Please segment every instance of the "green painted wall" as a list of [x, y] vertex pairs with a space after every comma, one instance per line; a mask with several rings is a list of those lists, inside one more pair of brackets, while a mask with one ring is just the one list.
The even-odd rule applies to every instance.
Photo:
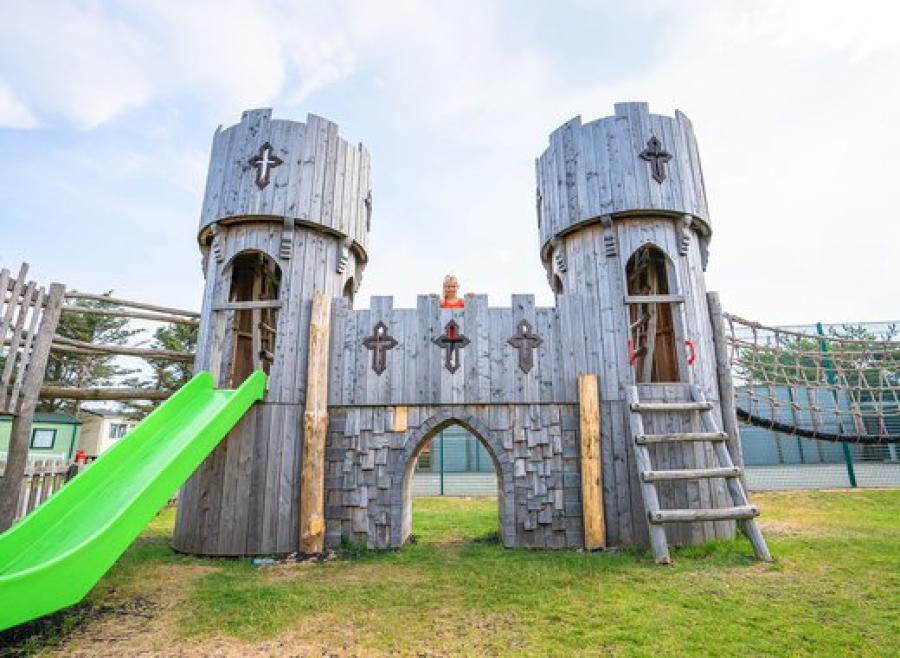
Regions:
[[[72, 417], [68, 417], [61, 414], [35, 414], [35, 419], [32, 426], [32, 442], [34, 437], [34, 430], [55, 430], [52, 448], [29, 448], [29, 455], [36, 458], [42, 458], [59, 457], [65, 459], [72, 459], [77, 448], [80, 435], [80, 421]], [[11, 427], [11, 417], [5, 416], [0, 416], [0, 453], [7, 453]], [[44, 438], [49, 435], [43, 434]]]

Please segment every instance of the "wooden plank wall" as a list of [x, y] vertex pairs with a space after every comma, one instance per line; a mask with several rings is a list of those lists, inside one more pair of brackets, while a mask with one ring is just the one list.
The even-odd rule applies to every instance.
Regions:
[[[564, 363], [557, 310], [553, 308], [535, 308], [533, 295], [513, 295], [510, 308], [489, 308], [486, 295], [467, 295], [465, 309], [440, 309], [437, 295], [421, 295], [415, 309], [393, 309], [393, 297], [372, 297], [369, 309], [350, 310], [344, 301], [336, 300], [332, 318], [330, 406], [444, 404], [498, 404], [544, 402], [573, 402], [577, 401], [575, 376]], [[471, 341], [461, 352], [461, 368], [453, 374], [444, 367], [445, 351], [431, 341], [441, 335], [450, 319], [457, 321], [461, 333]], [[520, 369], [517, 350], [508, 343], [522, 318], [527, 320], [543, 341], [533, 352], [534, 365], [527, 374]], [[372, 352], [362, 345], [379, 321], [388, 326], [390, 334], [399, 344], [387, 352], [387, 368], [379, 376], [372, 368]]]
[[[688, 213], [709, 224], [707, 205], [696, 141], [690, 121], [679, 111], [672, 117], [650, 114], [648, 103], [623, 103], [615, 105], [615, 115], [583, 124], [579, 115], [550, 134], [550, 144], [536, 162], [539, 203], [539, 228], [541, 245], [545, 244], [560, 232], [591, 218], [636, 210], [661, 210], [678, 213]], [[661, 185], [652, 179], [649, 163], [639, 158], [648, 141], [655, 135], [672, 158], [666, 166], [667, 177]]]
[[321, 290], [335, 297], [340, 296], [345, 276], [337, 273], [337, 261], [339, 257], [339, 243], [336, 237], [305, 229], [296, 230], [293, 255], [289, 260], [279, 259], [281, 224], [276, 222], [254, 222], [230, 227], [223, 240], [221, 264], [210, 256], [207, 265], [207, 282], [203, 303], [203, 317], [198, 338], [196, 370], [210, 369], [220, 386], [227, 386], [231, 348], [231, 320], [233, 312], [211, 310], [217, 305], [228, 301], [231, 273], [230, 263], [235, 256], [248, 250], [266, 253], [281, 269], [282, 281], [279, 299], [282, 305], [278, 310], [275, 350], [277, 357], [271, 368], [266, 401], [286, 404], [301, 403], [305, 398], [308, 329], [313, 292]]
[[221, 263], [211, 254], [207, 262], [207, 278], [195, 369], [210, 369], [221, 387], [227, 385], [231, 347], [231, 311], [212, 311], [216, 305], [227, 301], [230, 284], [230, 261], [238, 254], [249, 249], [266, 253], [282, 270], [274, 361], [271, 368], [265, 403], [254, 407], [229, 434], [183, 487], [174, 536], [174, 546], [187, 552], [215, 555], [286, 553], [298, 550], [301, 455], [303, 447], [302, 415], [306, 392], [309, 327], [313, 293], [321, 291], [332, 297], [339, 296], [346, 276], [337, 272], [339, 238], [308, 229], [295, 230], [291, 259], [280, 259], [281, 222], [254, 222], [231, 226], [223, 232]]
[[[632, 253], [644, 244], [653, 243], [666, 254], [670, 262], [670, 292], [684, 295], [684, 303], [673, 306], [679, 371], [683, 382], [699, 384], [710, 401], [719, 402], [714, 347], [697, 235], [691, 230], [685, 254], [680, 248], [683, 233], [680, 221], [664, 217], [615, 219], [609, 229], [597, 221], [563, 237], [567, 266], [564, 294], [556, 297], [564, 374], [567, 381], [582, 373], [598, 373], [601, 393], [601, 453], [604, 505], [609, 545], [646, 544], [647, 528], [629, 435], [623, 385], [634, 381], [628, 353], [629, 330], [626, 304], [625, 266]], [[664, 483], [659, 489], [663, 507], [685, 506], [688, 500], [706, 500], [725, 491], [721, 483]], [[717, 465], [711, 452], [700, 445], [659, 450], [657, 468], [703, 467]], [[684, 524], [666, 529], [673, 544], [694, 543], [713, 536], [729, 536], [727, 525], [702, 524], [694, 527]], [[684, 421], [681, 414], [666, 414], [655, 421], [680, 428]], [[697, 358], [694, 365], [688, 366], [685, 338], [694, 342]], [[608, 257], [606, 239], [611, 233], [617, 254]], [[687, 390], [676, 386], [669, 393], [679, 399]], [[653, 394], [664, 400], [666, 390], [658, 390]]]
[[[351, 237], [365, 253], [367, 248], [369, 212], [366, 199], [372, 190], [370, 156], [361, 144], [351, 144], [338, 135], [338, 124], [309, 113], [306, 123], [271, 119], [271, 109], [244, 111], [240, 124], [215, 132], [200, 225], [201, 230], [224, 218], [254, 216], [286, 217], [320, 225], [330, 232]], [[270, 183], [261, 190], [256, 184], [256, 169], [247, 163], [267, 141], [284, 163], [271, 169]]]

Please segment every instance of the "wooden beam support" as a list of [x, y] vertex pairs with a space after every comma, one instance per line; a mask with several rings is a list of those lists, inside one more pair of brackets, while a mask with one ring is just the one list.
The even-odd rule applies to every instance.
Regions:
[[751, 519], [759, 515], [759, 510], [756, 506], [747, 505], [743, 506], [713, 509], [681, 509], [659, 510], [648, 514], [649, 521], [653, 524], [684, 522]]
[[231, 310], [235, 311], [261, 309], [278, 309], [282, 307], [282, 302], [279, 300], [261, 300], [257, 301], [227, 302], [213, 305], [213, 311], [218, 311]]
[[624, 304], [646, 304], [669, 303], [684, 303], [684, 295], [674, 294], [654, 294], [652, 295], [626, 295], [624, 298]]
[[65, 293], [66, 299], [79, 299], [103, 302], [116, 306], [121, 306], [192, 318], [200, 318], [200, 313], [194, 311], [190, 311], [169, 307], [160, 306], [137, 302], [90, 293], [74, 291], [69, 291]]
[[307, 555], [320, 553], [324, 550], [325, 527], [325, 489], [324, 485], [325, 471], [325, 446], [328, 422], [328, 365], [331, 307], [331, 297], [321, 292], [316, 292], [313, 299], [309, 331], [309, 345], [306, 399], [303, 423], [304, 435], [303, 456], [301, 478], [299, 552]]
[[[744, 463], [736, 412], [735, 391], [728, 352], [727, 337], [722, 308], [718, 292], [707, 292], [707, 301], [713, 333], [714, 350], [716, 362], [716, 368], [723, 427], [729, 438], [728, 445], [734, 465], [741, 467]], [[742, 479], [742, 483], [746, 491], [746, 482]]]
[[54, 335], [52, 349], [55, 350], [82, 353], [99, 353], [148, 358], [153, 358], [190, 363], [194, 361], [194, 354], [169, 350], [133, 347], [121, 345], [101, 345]]
[[585, 550], [593, 550], [606, 547], [606, 539], [601, 466], [600, 459], [600, 415], [598, 378], [596, 374], [583, 374], [578, 376], [579, 413], [580, 417], [580, 446], [583, 518]]
[[156, 321], [166, 323], [180, 324], [198, 326], [199, 324], [199, 319], [188, 317], [184, 317], [130, 310], [101, 308], [72, 305], [64, 305], [61, 310], [65, 313], [78, 313], [92, 315], [102, 315], [107, 316]]
[[40, 398], [53, 398], [77, 400], [164, 400], [171, 396], [169, 391], [154, 389], [102, 387], [82, 388], [49, 385], [40, 387]]

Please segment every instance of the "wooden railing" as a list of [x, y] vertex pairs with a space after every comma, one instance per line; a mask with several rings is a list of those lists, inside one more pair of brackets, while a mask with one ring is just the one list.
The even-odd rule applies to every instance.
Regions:
[[[24, 476], [21, 481], [21, 487], [14, 519], [17, 520], [25, 516], [54, 494], [85, 465], [58, 459], [47, 459], [45, 460], [32, 460], [26, 465]], [[0, 459], [0, 472], [5, 472], [6, 462]]]

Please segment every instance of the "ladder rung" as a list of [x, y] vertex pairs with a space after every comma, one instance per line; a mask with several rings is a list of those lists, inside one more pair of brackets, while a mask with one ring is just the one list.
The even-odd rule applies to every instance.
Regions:
[[703, 411], [713, 409], [713, 404], [709, 402], [639, 402], [631, 405], [631, 411], [638, 412], [648, 411], [652, 412], [685, 411]]
[[742, 472], [742, 468], [736, 467], [693, 469], [665, 470], [643, 471], [641, 475], [644, 482], [690, 479], [723, 478], [739, 477]]
[[649, 523], [656, 524], [683, 522], [750, 519], [759, 515], [759, 508], [753, 505], [742, 506], [707, 509], [673, 509], [648, 512]]
[[642, 445], [673, 442], [702, 441], [722, 441], [727, 440], [728, 436], [725, 432], [686, 432], [682, 433], [656, 434], [650, 434], [640, 435], [635, 438], [635, 442]]

